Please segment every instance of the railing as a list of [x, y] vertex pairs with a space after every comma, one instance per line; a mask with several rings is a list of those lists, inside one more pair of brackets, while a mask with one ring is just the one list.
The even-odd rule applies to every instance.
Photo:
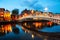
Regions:
[[48, 18], [60, 20], [60, 18], [53, 17], [45, 16], [25, 16], [27, 17], [22, 17], [18, 19], [20, 20], [26, 18]]
[[[21, 20], [20, 21], [27, 18], [41, 18], [47, 20], [52, 21], [56, 23], [60, 24], [60, 18], [53, 17], [47, 16], [39, 16], [41, 15], [37, 16], [33, 16], [29, 15], [31, 16], [22, 17], [17, 20]], [[54, 21], [57, 20], [57, 22]]]

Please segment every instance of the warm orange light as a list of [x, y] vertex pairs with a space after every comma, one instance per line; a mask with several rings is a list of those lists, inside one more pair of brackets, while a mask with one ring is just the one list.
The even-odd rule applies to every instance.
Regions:
[[34, 12], [34, 10], [31, 10], [32, 15]]
[[27, 23], [25, 21], [24, 25], [27, 26]]
[[24, 17], [28, 16], [27, 12], [26, 14], [25, 12]]
[[0, 26], [3, 28], [0, 28], [0, 32], [4, 32], [2, 33], [6, 32], [5, 33], [13, 31], [12, 30], [11, 25], [9, 23], [8, 25], [4, 25]]
[[12, 30], [11, 25], [9, 23], [8, 25], [4, 25], [4, 30], [7, 31], [11, 32]]
[[47, 26], [48, 25], [52, 26], [53, 22], [47, 22]]
[[41, 27], [42, 25], [42, 23], [36, 22], [32, 24], [36, 26], [36, 29], [37, 27]]
[[4, 20], [8, 21], [11, 20], [11, 14], [9, 13], [4, 13]]
[[30, 28], [29, 24], [27, 27]]

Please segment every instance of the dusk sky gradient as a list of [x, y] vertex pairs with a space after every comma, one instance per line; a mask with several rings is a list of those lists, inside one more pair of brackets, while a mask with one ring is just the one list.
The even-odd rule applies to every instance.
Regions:
[[31, 9], [35, 10], [39, 10], [44, 11], [44, 7], [45, 9], [47, 7], [49, 12], [60, 13], [60, 0], [0, 0], [0, 8], [4, 8], [10, 10], [11, 11], [16, 8], [18, 8], [20, 12], [25, 9], [26, 9], [26, 8], [31, 10]]

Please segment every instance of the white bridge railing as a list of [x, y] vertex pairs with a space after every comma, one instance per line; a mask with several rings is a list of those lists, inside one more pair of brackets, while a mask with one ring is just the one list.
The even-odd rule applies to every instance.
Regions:
[[20, 21], [27, 18], [40, 18], [51, 21], [55, 23], [56, 23], [60, 24], [60, 18], [53, 17], [47, 16], [28, 16], [20, 18], [19, 19]]
[[53, 17], [45, 16], [28, 16], [24, 17], [18, 19], [21, 20], [27, 18], [48, 18], [60, 20], [60, 18]]

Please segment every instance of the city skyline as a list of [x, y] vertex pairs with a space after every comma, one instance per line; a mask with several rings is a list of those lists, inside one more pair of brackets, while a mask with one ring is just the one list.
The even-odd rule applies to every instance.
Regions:
[[45, 8], [49, 9], [46, 11], [56, 13], [60, 13], [60, 7], [59, 9], [60, 5], [60, 0], [37, 0], [39, 1], [35, 0], [9, 0], [11, 1], [7, 0], [0, 0], [0, 8], [4, 8], [10, 10], [11, 11], [16, 8], [19, 9], [20, 12], [25, 9], [32, 10], [37, 10], [41, 11], [39, 10], [44, 11]]

